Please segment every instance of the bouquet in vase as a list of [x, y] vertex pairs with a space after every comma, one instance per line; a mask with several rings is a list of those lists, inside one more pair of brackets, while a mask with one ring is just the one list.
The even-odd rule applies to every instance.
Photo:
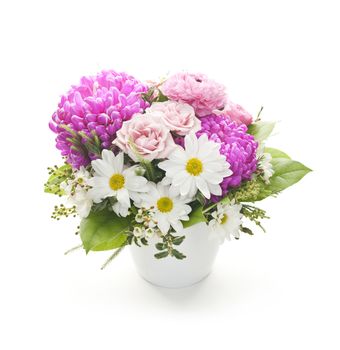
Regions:
[[127, 74], [113, 71], [103, 71], [96, 75], [84, 77], [62, 97], [49, 125], [56, 136], [56, 145], [63, 159], [63, 164], [49, 168], [49, 177], [45, 185], [45, 191], [65, 198], [65, 203], [55, 206], [52, 219], [79, 215], [81, 220], [77, 230], [81, 240], [80, 247], [87, 252], [113, 250], [112, 260], [126, 245], [134, 245], [141, 248], [152, 244], [155, 250], [153, 255], [155, 259], [167, 259], [184, 260], [189, 257], [181, 250], [187, 228], [204, 223], [208, 239], [214, 239], [221, 243], [226, 239], [239, 239], [243, 234], [252, 235], [254, 225], [263, 229], [262, 220], [268, 217], [266, 212], [253, 204], [270, 196], [275, 196], [304, 177], [311, 169], [289, 157], [286, 153], [266, 146], [266, 140], [273, 130], [275, 123], [261, 120], [260, 112], [255, 119], [242, 107], [230, 100], [223, 85], [210, 79], [205, 75], [182, 72], [175, 74], [160, 82], [144, 83]]

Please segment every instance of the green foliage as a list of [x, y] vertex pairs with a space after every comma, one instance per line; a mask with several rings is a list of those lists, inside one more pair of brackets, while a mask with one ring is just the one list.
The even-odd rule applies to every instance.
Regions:
[[254, 234], [251, 229], [247, 228], [248, 227], [241, 226], [240, 229], [240, 231], [249, 235], [254, 235]]
[[271, 162], [273, 166], [274, 174], [270, 179], [270, 183], [265, 186], [258, 199], [261, 200], [267, 197], [267, 193], [276, 194], [293, 185], [302, 179], [305, 175], [312, 170], [302, 164], [302, 163], [285, 158], [273, 158]]
[[147, 92], [142, 94], [142, 98], [151, 105], [152, 103], [157, 102], [163, 102], [168, 101], [168, 97], [164, 95], [160, 89], [156, 86], [153, 86], [149, 88]]
[[[261, 223], [262, 218], [263, 219], [269, 219], [269, 217], [267, 216], [265, 211], [261, 209], [254, 206], [243, 204], [242, 206], [241, 213], [247, 218], [258, 226], [265, 232], [265, 231]], [[241, 226], [241, 231], [251, 235], [253, 235], [252, 231], [248, 228]]]
[[177, 259], [181, 260], [187, 257], [182, 253], [175, 249], [173, 249], [172, 252], [172, 256], [176, 258]]
[[155, 258], [160, 259], [167, 257], [169, 254], [169, 252], [167, 251], [162, 251], [164, 252], [156, 253], [154, 256]]
[[89, 152], [90, 153], [99, 157], [101, 157], [101, 151], [102, 151], [100, 139], [99, 138], [93, 129], [90, 136], [81, 131], [75, 131], [67, 125], [59, 125], [68, 132], [70, 136], [66, 139], [72, 144], [71, 148], [79, 153], [85, 155], [83, 156], [88, 157]]
[[180, 260], [181, 260], [187, 257], [185, 255], [174, 248], [174, 245], [177, 246], [181, 244], [185, 238], [185, 236], [174, 236], [169, 233], [169, 234], [166, 235], [162, 237], [163, 241], [164, 242], [160, 242], [155, 245], [156, 249], [160, 251], [161, 252], [154, 254], [155, 258], [160, 259], [170, 256]]
[[110, 250], [124, 246], [127, 239], [127, 231], [129, 230], [130, 222], [130, 218], [119, 217], [114, 213], [105, 209], [100, 211], [95, 213], [91, 213], [88, 217], [82, 220], [80, 226], [80, 236], [82, 240], [84, 248], [87, 254], [90, 250], [95, 251]]
[[52, 219], [60, 220], [60, 218], [64, 217], [68, 218], [67, 217], [71, 216], [76, 217], [77, 211], [76, 213], [76, 208], [75, 206], [69, 207], [71, 208], [66, 207], [62, 204], [58, 205], [60, 206], [54, 206], [54, 210], [51, 216]]
[[172, 240], [173, 245], [179, 245], [184, 241], [185, 237], [186, 236], [180, 236], [182, 237], [177, 237]]
[[49, 167], [48, 170], [50, 176], [49, 177], [47, 181], [44, 185], [44, 192], [59, 195], [59, 196], [64, 195], [63, 191], [60, 188], [60, 184], [66, 180], [68, 180], [72, 175], [72, 168], [69, 164], [65, 163], [65, 164], [59, 167], [55, 165], [53, 168]]
[[264, 150], [264, 153], [268, 153], [272, 156], [273, 160], [275, 158], [283, 158], [290, 159], [290, 158], [287, 154], [280, 150], [273, 148], [266, 147]]
[[227, 197], [221, 200], [222, 203], [229, 201], [234, 200], [239, 203], [242, 202], [253, 202], [257, 200], [258, 200], [259, 194], [264, 191], [264, 187], [265, 185], [263, 181], [258, 177], [257, 177], [252, 180], [243, 182], [240, 187], [233, 189], [230, 190]]
[[259, 142], [262, 142], [268, 138], [272, 132], [275, 126], [275, 122], [258, 121], [253, 123], [248, 127], [248, 133], [254, 136], [255, 140]]
[[108, 258], [102, 266], [101, 269], [102, 270], [106, 268], [122, 251], [124, 249], [125, 245], [122, 246], [115, 250], [113, 254]]
[[275, 195], [287, 188], [293, 185], [302, 179], [305, 175], [311, 171], [311, 169], [296, 161], [290, 159], [290, 158], [286, 153], [274, 148], [266, 148], [265, 152], [271, 154], [272, 158], [271, 163], [273, 167], [274, 173], [267, 184], [263, 181], [261, 177], [257, 176], [250, 181], [244, 182], [240, 187], [230, 190], [227, 197], [220, 201], [223, 202], [233, 199], [237, 202], [254, 202], [262, 200], [270, 196]]
[[187, 221], [182, 221], [184, 229], [185, 228], [187, 228], [198, 223], [202, 222], [206, 222], [206, 219], [203, 213], [203, 206], [199, 204], [199, 205], [196, 204], [192, 209], [192, 210], [189, 215], [189, 220]]

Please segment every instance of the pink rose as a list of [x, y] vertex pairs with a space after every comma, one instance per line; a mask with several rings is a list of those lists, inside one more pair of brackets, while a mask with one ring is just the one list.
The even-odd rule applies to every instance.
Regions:
[[251, 115], [241, 106], [230, 101], [228, 103], [223, 110], [215, 110], [213, 114], [227, 116], [230, 120], [235, 122], [237, 125], [244, 124], [248, 126], [249, 125], [253, 122], [253, 119]]
[[226, 104], [228, 99], [223, 85], [216, 82], [208, 78], [206, 75], [197, 73], [197, 74], [182, 72], [176, 74], [169, 77], [160, 87], [161, 91], [170, 99], [175, 101], [187, 103], [193, 107], [198, 117], [203, 117], [211, 114], [214, 109], [222, 109]]
[[189, 105], [185, 103], [181, 103], [174, 101], [168, 101], [164, 102], [153, 103], [151, 107], [146, 110], [148, 112], [155, 113], [161, 117], [165, 125], [172, 131], [181, 136], [185, 136], [191, 132], [196, 132], [200, 130], [201, 126], [200, 119], [196, 118], [194, 109]]
[[138, 113], [133, 116], [131, 120], [123, 122], [122, 128], [117, 133], [116, 139], [112, 142], [124, 152], [128, 154], [134, 161], [139, 162], [139, 157], [151, 161], [155, 159], [159, 159], [166, 158], [176, 146], [169, 129], [165, 125], [160, 117], [151, 113], [141, 114]]

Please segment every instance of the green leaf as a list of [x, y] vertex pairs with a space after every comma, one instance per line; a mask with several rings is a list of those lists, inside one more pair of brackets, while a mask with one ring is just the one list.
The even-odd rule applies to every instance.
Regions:
[[270, 148], [268, 147], [264, 149], [264, 153], [268, 153], [272, 156], [273, 160], [275, 158], [283, 158], [290, 159], [290, 158], [287, 154], [280, 150], [274, 148]]
[[173, 256], [177, 259], [181, 260], [185, 258], [186, 258], [186, 256], [175, 249], [173, 249], [172, 252], [172, 256]]
[[175, 245], [179, 245], [184, 241], [185, 237], [186, 236], [182, 236], [180, 237], [175, 237], [172, 241], [173, 244]]
[[156, 100], [158, 101], [156, 102], [163, 102], [168, 101], [168, 97], [163, 94], [163, 93], [159, 88], [158, 91], [158, 96]]
[[305, 175], [311, 171], [310, 169], [299, 162], [284, 158], [274, 158], [271, 162], [273, 166], [274, 172], [273, 176], [270, 179], [270, 184], [265, 187], [273, 193], [277, 193], [291, 186], [301, 180]]
[[155, 258], [160, 259], [167, 257], [169, 255], [168, 251], [163, 251], [165, 252], [156, 253], [154, 256]]
[[121, 247], [125, 244], [127, 237], [126, 232], [129, 228], [130, 224], [130, 219], [128, 218], [119, 217], [113, 212], [107, 210], [103, 210], [95, 213], [91, 213], [87, 218], [81, 220], [80, 227], [80, 236], [82, 240], [84, 248], [87, 254], [90, 250], [97, 251], [109, 250]]
[[267, 139], [272, 132], [275, 126], [275, 122], [271, 122], [259, 121], [249, 125], [248, 129], [248, 133], [254, 136], [255, 140], [259, 142], [261, 142]]
[[187, 228], [198, 223], [202, 222], [206, 222], [206, 219], [203, 213], [203, 208], [200, 204], [199, 206], [193, 208], [190, 214], [189, 215], [189, 220], [187, 221], [182, 221], [184, 229], [185, 228]]
[[162, 250], [166, 249], [166, 244], [162, 243], [157, 243], [155, 246], [157, 250]]
[[72, 172], [72, 168], [69, 164], [65, 164], [65, 165], [55, 169], [48, 179], [45, 185], [44, 192], [59, 195], [63, 195], [64, 193], [60, 188], [60, 184], [64, 181], [68, 179]]
[[254, 234], [251, 229], [247, 228], [248, 227], [241, 226], [240, 229], [241, 231], [248, 234], [249, 235], [254, 235]]

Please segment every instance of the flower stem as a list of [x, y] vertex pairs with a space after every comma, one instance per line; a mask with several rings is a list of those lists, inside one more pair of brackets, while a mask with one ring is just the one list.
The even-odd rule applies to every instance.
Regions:
[[64, 255], [68, 255], [68, 254], [77, 250], [81, 248], [83, 248], [83, 244], [76, 246], [68, 250], [64, 253]]
[[153, 166], [151, 162], [144, 160], [143, 160], [139, 163], [142, 165], [146, 172], [147, 178], [150, 181], [155, 181], [155, 175]]
[[101, 270], [105, 269], [113, 259], [117, 257], [123, 249], [124, 249], [125, 245], [121, 247], [115, 250], [115, 251], [106, 261], [103, 265], [102, 264]]

